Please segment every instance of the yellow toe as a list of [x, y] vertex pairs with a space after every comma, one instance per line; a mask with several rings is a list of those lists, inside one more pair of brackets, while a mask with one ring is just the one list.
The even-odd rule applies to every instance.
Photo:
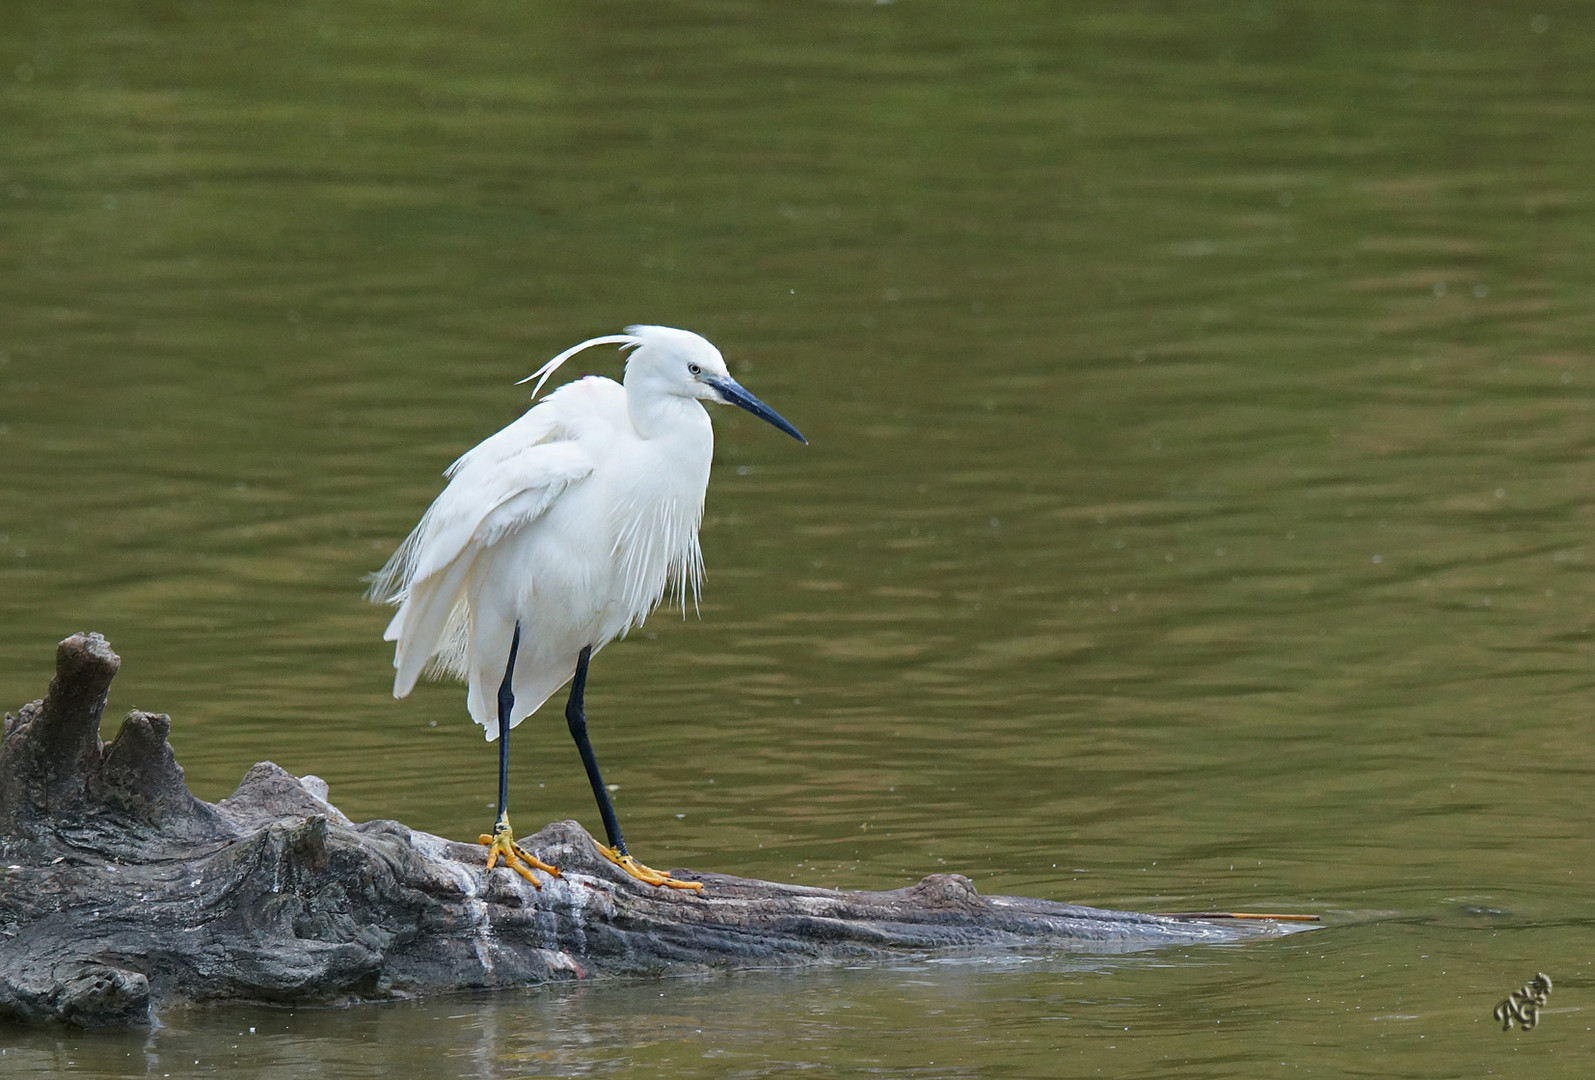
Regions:
[[673, 878], [670, 874], [647, 867], [628, 854], [624, 855], [618, 854], [615, 850], [599, 843], [597, 848], [606, 858], [634, 878], [648, 885], [701, 892], [703, 886], [701, 882], [692, 882]]
[[560, 871], [555, 867], [542, 861], [524, 849], [516, 841], [506, 819], [500, 822], [491, 835], [485, 834], [479, 836], [478, 843], [488, 847], [486, 870], [491, 871], [501, 856], [506, 867], [512, 870], [539, 889], [541, 885], [533, 875], [532, 869], [540, 870], [554, 877], [560, 876]]

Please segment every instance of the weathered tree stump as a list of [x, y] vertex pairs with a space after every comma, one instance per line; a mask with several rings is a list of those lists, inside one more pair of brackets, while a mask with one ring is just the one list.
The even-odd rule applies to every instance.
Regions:
[[0, 1017], [93, 1026], [145, 1024], [163, 1003], [233, 1000], [331, 1004], [464, 989], [511, 987], [608, 974], [634, 975], [865, 959], [955, 949], [1067, 948], [1106, 953], [1281, 933], [1272, 925], [1191, 922], [1011, 897], [981, 897], [964, 876], [940, 873], [902, 890], [870, 893], [800, 887], [683, 870], [675, 873], [705, 882], [702, 894], [643, 886], [603, 859], [575, 821], [552, 823], [522, 844], [564, 872], [538, 890], [505, 868], [484, 874], [482, 849], [379, 820], [355, 825], [327, 801], [325, 784], [264, 762], [251, 768], [233, 795], [212, 806], [191, 796], [168, 741], [169, 717], [133, 711], [108, 746], [99, 740], [100, 715], [120, 660], [98, 634], [78, 634], [61, 643], [48, 695], [5, 717], [0, 756]]

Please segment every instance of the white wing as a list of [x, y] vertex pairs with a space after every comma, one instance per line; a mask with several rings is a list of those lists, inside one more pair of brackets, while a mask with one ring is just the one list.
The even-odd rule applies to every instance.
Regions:
[[[394, 696], [407, 696], [428, 662], [441, 651], [449, 652], [467, 621], [465, 587], [476, 559], [496, 542], [537, 520], [568, 487], [586, 477], [594, 467], [590, 455], [566, 436], [555, 394], [459, 459], [446, 471], [451, 481], [377, 577], [369, 594], [376, 600], [400, 605], [383, 637], [396, 643]], [[444, 667], [453, 668], [459, 661], [444, 657]]]

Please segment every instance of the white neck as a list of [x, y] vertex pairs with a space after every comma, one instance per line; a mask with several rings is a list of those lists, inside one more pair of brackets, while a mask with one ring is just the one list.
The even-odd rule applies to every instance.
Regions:
[[706, 438], [712, 442], [712, 427], [707, 412], [699, 400], [661, 392], [645, 379], [633, 380], [629, 373], [625, 383], [629, 416], [638, 435], [645, 440], [685, 438], [694, 441]]

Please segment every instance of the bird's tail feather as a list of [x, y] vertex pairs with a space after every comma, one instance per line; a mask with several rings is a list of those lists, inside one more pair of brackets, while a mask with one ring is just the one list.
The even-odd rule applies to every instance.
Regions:
[[441, 670], [449, 674], [463, 675], [456, 645], [467, 631], [469, 612], [463, 590], [476, 559], [471, 555], [462, 555], [439, 572], [409, 585], [406, 596], [385, 637], [396, 641], [394, 697], [407, 697], [430, 661], [437, 656]]

